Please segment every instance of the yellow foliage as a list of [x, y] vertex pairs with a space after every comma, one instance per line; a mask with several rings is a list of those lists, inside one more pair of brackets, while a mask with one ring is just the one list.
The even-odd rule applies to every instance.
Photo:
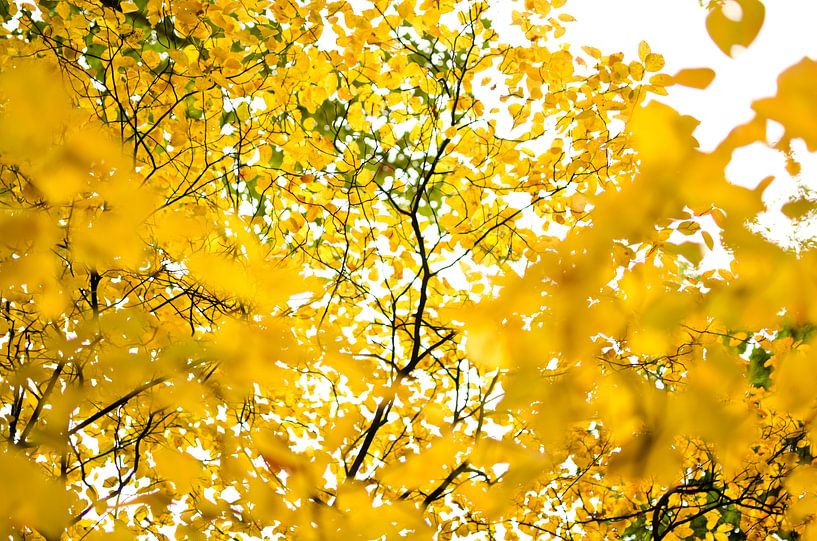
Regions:
[[[815, 409], [811, 346], [817, 317], [813, 251], [789, 252], [745, 227], [765, 209], [767, 179], [753, 191], [726, 183], [724, 170], [741, 147], [762, 143], [791, 156], [791, 138], [817, 149], [813, 126], [814, 61], [804, 60], [780, 75], [778, 95], [754, 103], [756, 118], [737, 128], [713, 152], [702, 152], [693, 136], [698, 121], [645, 98], [674, 85], [705, 89], [716, 75], [705, 66], [664, 75], [665, 58], [640, 42], [637, 57], [558, 44], [573, 17], [561, 11], [563, 0], [525, 1], [511, 19], [524, 38], [507, 44], [487, 4], [444, 1], [354, 3], [182, 1], [168, 7], [157, 1], [68, 2], [0, 8], [5, 30], [0, 85], [0, 475], [8, 488], [0, 499], [0, 533], [21, 538], [141, 537], [334, 539], [575, 538], [725, 539], [731, 535], [813, 537]], [[721, 1], [710, 2], [706, 29], [724, 53], [752, 43], [765, 15], [760, 0], [738, 0], [741, 20], [729, 19]], [[807, 196], [784, 205], [787, 217], [805, 222], [812, 206]], [[767, 144], [767, 119], [784, 125], [783, 141]], [[723, 247], [733, 258], [715, 270], [705, 258]]]
[[58, 481], [50, 478], [45, 470], [14, 449], [4, 448], [0, 453], [0, 473], [7, 487], [0, 496], [0, 533], [8, 537], [15, 531], [27, 530], [48, 537], [59, 537], [60, 533], [69, 524], [68, 508], [70, 500], [64, 486]]
[[817, 151], [817, 134], [813, 124], [807, 120], [813, 114], [814, 102], [810, 99], [817, 84], [817, 61], [805, 58], [797, 64], [784, 71], [778, 78], [778, 92], [776, 96], [759, 100], [752, 105], [759, 116], [780, 122], [785, 127], [787, 139], [802, 138], [811, 152]]

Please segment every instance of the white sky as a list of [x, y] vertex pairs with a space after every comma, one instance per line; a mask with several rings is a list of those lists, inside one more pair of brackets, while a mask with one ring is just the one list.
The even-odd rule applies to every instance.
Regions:
[[707, 11], [697, 0], [569, 0], [564, 9], [578, 20], [568, 25], [567, 42], [595, 46], [606, 52], [624, 51], [629, 58], [637, 58], [637, 46], [640, 40], [646, 40], [654, 51], [664, 55], [666, 62], [665, 72], [673, 74], [682, 68], [710, 67], [718, 74], [711, 86], [704, 91], [677, 87], [670, 89], [670, 96], [661, 99], [681, 112], [695, 117], [702, 123], [696, 135], [703, 149], [710, 150], [727, 135], [731, 128], [751, 118], [751, 101], [775, 93], [777, 74], [806, 56], [817, 57], [817, 0], [766, 0], [766, 19], [759, 35], [752, 45], [732, 60], [718, 49], [706, 33], [705, 22]]

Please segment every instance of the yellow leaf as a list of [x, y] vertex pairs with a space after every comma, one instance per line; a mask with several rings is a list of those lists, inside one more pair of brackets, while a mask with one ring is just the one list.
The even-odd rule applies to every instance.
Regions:
[[676, 111], [665, 105], [652, 102], [634, 114], [631, 126], [634, 136], [634, 145], [645, 164], [654, 165], [657, 169], [677, 163], [686, 156], [690, 148], [696, 147], [697, 143], [691, 135], [698, 121], [691, 117], [679, 115]]
[[663, 87], [668, 86], [672, 84], [672, 78], [665, 74], [657, 74], [652, 76], [651, 76], [649, 81], [651, 85], [655, 85], [657, 87]]
[[367, 124], [365, 117], [365, 113], [360, 102], [356, 102], [349, 106], [347, 116], [347, 120], [351, 128], [356, 131], [362, 131], [366, 128]]
[[704, 231], [703, 230], [702, 234], [706, 247], [710, 250], [714, 250], [714, 241], [712, 237], [708, 232]]
[[645, 65], [646, 71], [651, 72], [655, 72], [659, 71], [664, 67], [665, 63], [663, 56], [659, 54], [654, 53], [650, 53], [645, 57], [643, 61]]
[[698, 89], [704, 89], [708, 87], [715, 78], [715, 72], [708, 68], [695, 68], [693, 69], [682, 69], [672, 77], [672, 84], [680, 85]]
[[586, 46], [582, 46], [582, 50], [589, 56], [595, 59], [599, 59], [601, 56], [601, 51], [598, 49], [594, 47]]
[[800, 220], [814, 208], [814, 202], [811, 201], [805, 198], [800, 198], [796, 200], [786, 203], [781, 210], [787, 217], [793, 220]]
[[711, 38], [720, 49], [728, 56], [733, 56], [735, 46], [748, 47], [754, 40], [758, 34], [763, 24], [765, 16], [765, 5], [759, 0], [729, 0], [739, 5], [740, 11], [738, 20], [732, 20], [724, 11], [723, 4], [715, 4], [706, 19], [706, 28]]
[[802, 417], [808, 412], [814, 403], [817, 392], [817, 380], [813, 377], [814, 369], [813, 359], [803, 347], [792, 351], [778, 359], [773, 375], [774, 385], [774, 403], [779, 407], [797, 417]]
[[646, 61], [647, 57], [651, 54], [651, 49], [649, 45], [646, 41], [640, 41], [638, 48], [638, 52], [639, 58], [642, 63]]
[[639, 62], [632, 62], [629, 66], [629, 73], [632, 78], [637, 81], [642, 80], [645, 72], [644, 65]]
[[817, 61], [805, 58], [798, 63], [784, 71], [778, 78], [778, 92], [775, 97], [762, 99], [754, 103], [753, 107], [760, 116], [779, 122], [785, 129], [788, 138], [803, 138], [810, 152], [817, 152], [817, 124], [813, 120], [817, 115], [817, 102], [814, 98], [817, 87]]
[[161, 56], [156, 52], [151, 50], [147, 50], [142, 53], [141, 57], [143, 62], [152, 69], [155, 69], [159, 65], [161, 61]]
[[699, 265], [703, 256], [700, 245], [690, 242], [686, 243], [676, 244], [669, 243], [664, 246], [664, 249], [668, 252], [683, 256], [686, 259], [695, 265]]
[[156, 469], [162, 477], [172, 482], [176, 486], [176, 490], [181, 494], [186, 494], [205, 474], [202, 464], [197, 460], [182, 450], [161, 446], [152, 451], [153, 458], [156, 464]]
[[66, 2], [59, 2], [55, 9], [58, 15], [64, 19], [68, 18], [70, 14], [70, 5]]

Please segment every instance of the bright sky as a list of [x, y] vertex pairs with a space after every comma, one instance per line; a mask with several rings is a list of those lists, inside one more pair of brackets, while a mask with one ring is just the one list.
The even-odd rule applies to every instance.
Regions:
[[703, 122], [696, 135], [704, 149], [711, 149], [726, 136], [731, 128], [751, 118], [751, 101], [775, 93], [777, 74], [806, 56], [817, 58], [817, 0], [766, 0], [766, 18], [760, 34], [751, 46], [733, 59], [722, 53], [709, 38], [705, 28], [706, 9], [696, 0], [569, 0], [564, 10], [576, 17], [577, 21], [568, 25], [567, 41], [571, 43], [593, 45], [607, 52], [623, 51], [631, 58], [637, 58], [637, 46], [640, 40], [646, 40], [654, 51], [664, 55], [666, 62], [665, 72], [672, 74], [681, 68], [710, 67], [718, 73], [715, 80], [706, 91], [675, 87], [664, 100], [682, 113], [691, 115]]

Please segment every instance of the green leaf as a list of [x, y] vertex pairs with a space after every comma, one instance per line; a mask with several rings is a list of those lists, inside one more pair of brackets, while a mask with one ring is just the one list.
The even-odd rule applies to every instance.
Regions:
[[756, 346], [750, 354], [749, 363], [749, 380], [751, 385], [765, 389], [768, 389], [771, 383], [770, 376], [772, 371], [770, 367], [765, 366], [766, 361], [771, 358], [771, 354], [762, 348]]

